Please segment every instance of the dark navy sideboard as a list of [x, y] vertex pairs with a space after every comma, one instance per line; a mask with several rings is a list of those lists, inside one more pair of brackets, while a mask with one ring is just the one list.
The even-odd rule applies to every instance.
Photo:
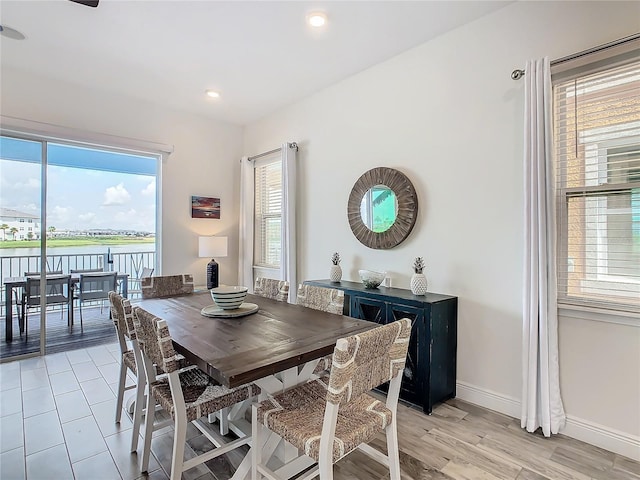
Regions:
[[308, 280], [305, 284], [338, 289], [344, 291], [345, 297], [344, 314], [350, 316], [383, 324], [404, 318], [412, 319], [412, 332], [406, 365], [401, 388], [400, 398], [422, 408], [425, 413], [431, 413], [433, 405], [455, 396], [456, 392], [457, 307], [458, 299], [453, 296], [431, 293], [421, 296], [413, 295], [410, 290], [396, 288], [380, 287], [373, 289], [366, 289], [362, 283], [343, 281], [334, 283], [329, 280]]

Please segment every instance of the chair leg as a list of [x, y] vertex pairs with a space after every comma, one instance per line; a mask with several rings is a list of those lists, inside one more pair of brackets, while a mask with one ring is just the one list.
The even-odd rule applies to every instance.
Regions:
[[83, 324], [82, 307], [82, 301], [80, 301], [79, 304], [80, 317], [81, 327], [81, 333], [83, 333]]
[[257, 471], [257, 466], [261, 463], [262, 443], [263, 443], [260, 437], [260, 425], [258, 425], [257, 416], [257, 406], [252, 406], [252, 428], [251, 453], [252, 457], [251, 466], [251, 480], [260, 480], [263, 476]]
[[133, 415], [133, 423], [131, 449], [132, 453], [137, 451], [137, 446], [138, 444], [140, 427], [142, 419], [142, 415], [144, 408], [144, 398], [146, 382], [143, 373], [139, 371], [137, 375], [136, 396]]
[[145, 417], [145, 425], [144, 442], [142, 458], [141, 472], [143, 473], [148, 471], [148, 467], [151, 450], [151, 443], [155, 413], [155, 399], [151, 393], [151, 390], [148, 384], [145, 389], [147, 397]]
[[127, 372], [128, 369], [124, 361], [121, 361], [120, 366], [119, 379], [117, 397], [115, 417], [115, 423], [120, 423], [126, 382]]
[[390, 480], [401, 480], [399, 457], [398, 442], [397, 429], [397, 425], [394, 417], [391, 424], [387, 426], [386, 430], [388, 461], [389, 459]]
[[170, 480], [180, 480], [182, 475], [184, 459], [184, 454], [186, 439], [187, 423], [186, 410], [176, 408], [175, 414], [174, 431], [174, 441], [172, 459]]

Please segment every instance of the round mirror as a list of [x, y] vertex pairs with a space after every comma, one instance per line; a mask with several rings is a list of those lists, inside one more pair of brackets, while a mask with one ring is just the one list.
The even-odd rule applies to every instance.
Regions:
[[379, 249], [387, 249], [392, 248], [399, 244], [409, 235], [416, 221], [418, 209], [418, 202], [415, 190], [410, 180], [402, 173], [395, 169], [383, 167], [378, 167], [364, 173], [353, 186], [349, 199], [347, 210], [349, 224], [354, 234], [359, 241], [370, 248]]
[[387, 231], [395, 222], [397, 214], [397, 198], [394, 192], [387, 185], [376, 185], [367, 191], [362, 199], [360, 210], [363, 223], [373, 232], [378, 233]]

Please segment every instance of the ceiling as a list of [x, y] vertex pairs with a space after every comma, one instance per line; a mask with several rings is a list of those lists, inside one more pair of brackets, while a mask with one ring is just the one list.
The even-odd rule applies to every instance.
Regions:
[[[97, 8], [91, 8], [65, 0], [29, 1], [0, 0], [0, 23], [24, 33], [26, 40], [17, 40], [0, 36], [1, 65], [88, 86], [100, 91], [110, 91], [241, 125], [249, 123], [380, 62], [511, 3], [507, 1], [319, 1], [139, 1], [101, 0]], [[325, 12], [329, 21], [323, 29], [313, 29], [304, 22], [307, 14], [319, 10]], [[221, 97], [216, 100], [205, 96], [205, 89], [219, 90]]]

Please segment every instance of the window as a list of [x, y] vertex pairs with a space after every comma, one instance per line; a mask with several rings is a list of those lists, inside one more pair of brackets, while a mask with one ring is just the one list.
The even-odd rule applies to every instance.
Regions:
[[559, 303], [590, 306], [625, 311], [640, 312], [640, 62], [636, 62], [594, 73], [554, 82], [554, 129], [557, 169], [557, 197], [559, 238], [558, 253], [558, 273]]
[[278, 159], [256, 164], [254, 169], [255, 181], [255, 202], [254, 249], [254, 265], [266, 268], [279, 268], [281, 264], [282, 250], [282, 216], [283, 212], [282, 203], [282, 160]]

